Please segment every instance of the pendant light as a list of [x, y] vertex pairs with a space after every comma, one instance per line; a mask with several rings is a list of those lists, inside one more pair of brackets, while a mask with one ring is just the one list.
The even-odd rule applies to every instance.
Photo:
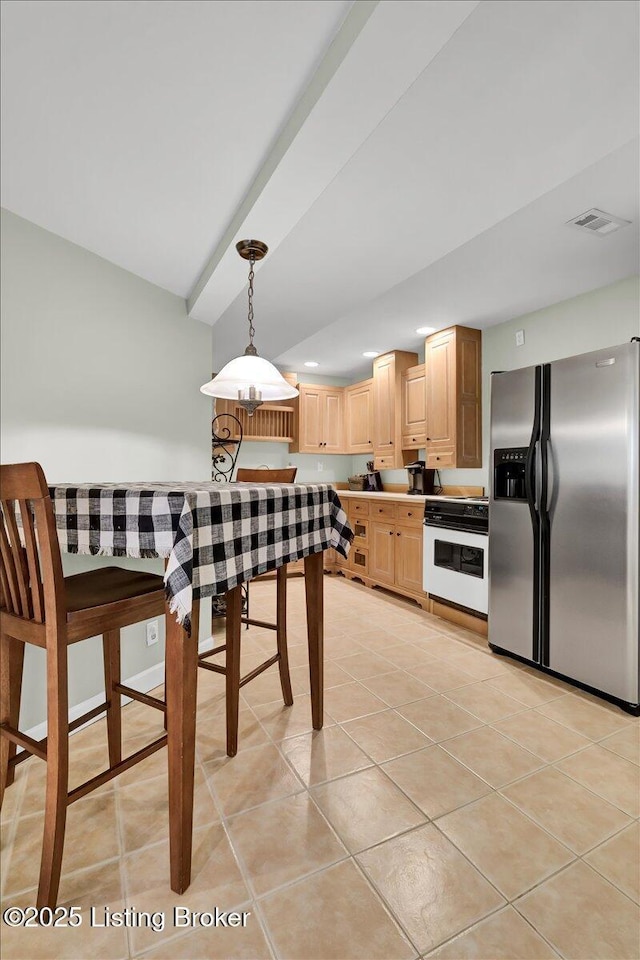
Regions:
[[243, 355], [232, 360], [209, 382], [200, 388], [204, 394], [222, 399], [235, 401], [252, 416], [256, 408], [266, 401], [274, 401], [298, 396], [299, 391], [286, 382], [275, 366], [268, 361], [258, 356], [253, 341], [255, 330], [254, 326], [253, 301], [254, 266], [256, 261], [263, 259], [268, 251], [267, 245], [257, 240], [242, 240], [235, 245], [239, 255], [250, 263], [248, 278], [248, 307], [249, 341]]

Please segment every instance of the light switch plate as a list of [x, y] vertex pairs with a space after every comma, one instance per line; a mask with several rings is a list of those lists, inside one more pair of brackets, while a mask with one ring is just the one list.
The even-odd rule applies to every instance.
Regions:
[[523, 346], [525, 342], [525, 334], [524, 330], [517, 330], [515, 336], [516, 346]]

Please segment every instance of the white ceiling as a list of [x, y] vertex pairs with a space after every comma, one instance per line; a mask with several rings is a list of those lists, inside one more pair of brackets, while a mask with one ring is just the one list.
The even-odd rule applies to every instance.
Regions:
[[2, 206], [167, 289], [187, 297], [210, 256], [352, 4], [350, 0], [233, 0], [226, 2], [204, 0], [82, 0], [8, 0], [2, 4]]
[[[310, 358], [322, 364], [315, 373], [350, 376], [363, 370], [362, 350], [417, 347], [416, 326], [489, 325], [637, 272], [638, 254], [638, 21], [636, 5], [625, 0], [359, 0], [353, 5], [335, 0], [217, 0], [213, 2], [8, 2], [4, 2], [3, 206], [189, 299], [192, 316], [214, 325], [214, 363], [218, 367], [246, 346], [246, 265], [234, 251], [235, 240], [254, 235], [271, 246], [256, 279], [256, 344], [261, 353], [294, 370]], [[607, 239], [582, 235], [564, 223], [593, 205], [635, 222]]]

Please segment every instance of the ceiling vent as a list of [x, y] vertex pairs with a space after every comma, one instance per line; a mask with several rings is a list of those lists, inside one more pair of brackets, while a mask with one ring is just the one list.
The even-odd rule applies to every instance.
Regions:
[[582, 231], [587, 232], [600, 237], [604, 237], [609, 235], [630, 223], [630, 221], [625, 220], [610, 214], [604, 212], [596, 208], [593, 208], [566, 223], [576, 227]]

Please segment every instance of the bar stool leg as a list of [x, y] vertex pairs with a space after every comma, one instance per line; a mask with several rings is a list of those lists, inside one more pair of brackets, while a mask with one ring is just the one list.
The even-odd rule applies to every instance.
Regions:
[[106, 717], [109, 759], [110, 766], [114, 766], [122, 760], [121, 698], [121, 694], [115, 689], [115, 685], [121, 683], [120, 630], [115, 630], [103, 634], [103, 647], [105, 686], [105, 691], [108, 704]]
[[227, 738], [227, 755], [231, 757], [237, 754], [238, 732], [240, 677], [240, 642], [242, 599], [242, 589], [240, 585], [230, 590], [225, 594], [226, 610], [226, 710]]
[[[5, 722], [14, 728], [18, 728], [24, 658], [24, 643], [3, 633], [0, 638], [0, 668], [2, 672], [0, 682], [0, 722]], [[4, 789], [14, 783], [15, 768], [10, 762], [16, 753], [16, 744], [0, 736], [0, 807], [3, 799]]]
[[276, 616], [277, 632], [277, 650], [280, 658], [278, 663], [284, 703], [288, 706], [293, 705], [293, 697], [289, 670], [287, 640], [286, 632], [287, 628], [286, 620], [287, 612], [287, 564], [277, 569], [276, 577], [277, 581], [277, 612]]
[[67, 648], [63, 643], [55, 643], [47, 652], [47, 772], [44, 836], [39, 885], [37, 899], [37, 908], [56, 905], [60, 878], [66, 821], [68, 781], [68, 699]]

